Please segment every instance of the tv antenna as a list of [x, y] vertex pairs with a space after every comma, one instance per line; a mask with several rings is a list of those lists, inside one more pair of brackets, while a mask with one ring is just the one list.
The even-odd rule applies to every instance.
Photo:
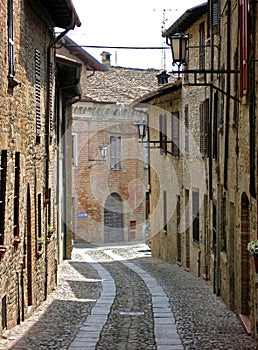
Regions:
[[165, 38], [162, 36], [165, 30], [165, 25], [167, 20], [168, 20], [166, 15], [167, 11], [178, 11], [178, 9], [153, 9], [153, 11], [162, 11], [162, 17], [161, 30], [162, 42], [161, 47], [162, 45], [161, 58], [161, 65], [162, 69], [166, 70], [166, 51], [165, 47], [166, 43]]

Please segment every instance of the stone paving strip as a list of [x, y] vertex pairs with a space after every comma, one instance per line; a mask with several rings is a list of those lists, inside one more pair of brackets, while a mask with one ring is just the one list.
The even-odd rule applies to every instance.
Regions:
[[144, 270], [138, 266], [128, 261], [124, 258], [114, 253], [110, 250], [104, 250], [104, 253], [108, 255], [115, 260], [120, 262], [129, 268], [137, 273], [143, 280], [149, 289], [152, 296], [153, 311], [154, 317], [154, 329], [156, 344], [158, 350], [184, 350], [181, 340], [178, 334], [174, 316], [171, 311], [169, 301], [167, 296], [163, 290], [153, 277]]
[[83, 254], [83, 260], [90, 264], [93, 268], [97, 270], [102, 282], [102, 290], [101, 294], [87, 319], [84, 323], [80, 328], [75, 338], [71, 344], [68, 350], [77, 350], [81, 349], [94, 350], [99, 339], [101, 331], [106, 321], [115, 297], [116, 290], [114, 281], [109, 272], [87, 254]]

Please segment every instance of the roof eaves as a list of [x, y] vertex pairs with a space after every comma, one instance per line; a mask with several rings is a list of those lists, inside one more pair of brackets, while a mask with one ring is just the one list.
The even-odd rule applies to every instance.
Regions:
[[181, 88], [182, 86], [181, 78], [175, 82], [167, 84], [165, 84], [161, 87], [158, 89], [147, 94], [134, 100], [133, 104], [141, 102], [141, 103], [145, 103], [149, 102], [155, 98], [156, 98], [163, 95]]
[[60, 41], [60, 42], [70, 53], [75, 55], [77, 57], [86, 65], [87, 65], [87, 70], [98, 71], [99, 71], [103, 72], [108, 70], [108, 68], [103, 64], [102, 64], [80, 46], [69, 37], [68, 36], [64, 36]]
[[202, 16], [207, 12], [208, 7], [208, 3], [206, 2], [189, 9], [182, 15], [178, 18], [176, 22], [175, 22], [163, 33], [163, 37], [166, 37], [180, 32], [183, 33], [188, 29]]

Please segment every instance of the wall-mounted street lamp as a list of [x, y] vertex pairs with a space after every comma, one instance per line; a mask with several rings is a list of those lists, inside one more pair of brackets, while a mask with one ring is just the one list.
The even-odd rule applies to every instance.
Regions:
[[172, 66], [176, 65], [178, 66], [178, 70], [180, 70], [180, 66], [183, 64], [186, 64], [186, 56], [188, 44], [189, 36], [187, 35], [182, 35], [181, 33], [177, 33], [166, 38], [166, 41], [167, 45], [171, 47], [172, 55], [172, 61], [173, 59]]
[[[177, 65], [178, 69], [178, 74], [193, 74], [194, 78], [194, 82], [188, 82], [188, 85], [197, 86], [209, 86], [215, 89], [221, 93], [238, 102], [241, 101], [235, 96], [230, 95], [227, 91], [224, 91], [213, 83], [212, 81], [207, 81], [207, 74], [235, 74], [239, 73], [239, 70], [225, 69], [215, 69], [212, 67], [209, 69], [188, 69], [180, 71], [181, 64], [187, 65], [189, 56], [190, 58], [189, 50], [196, 48], [202, 48], [206, 45], [189, 46], [189, 35], [184, 35], [181, 33], [177, 33], [175, 34], [166, 36], [166, 41], [167, 45], [171, 47], [172, 55], [172, 66]], [[204, 82], [200, 82], [197, 78], [198, 74], [202, 75], [204, 79]], [[209, 46], [220, 50], [220, 46], [213, 44]]]
[[107, 155], [107, 146], [103, 146], [105, 145], [99, 147], [101, 154], [102, 159], [98, 160], [99, 159], [94, 160], [96, 159], [89, 159], [89, 161], [93, 161], [96, 162], [88, 166], [88, 169], [92, 168], [92, 167], [100, 162], [103, 162], [101, 163], [105, 162]]
[[[165, 138], [160, 135], [160, 139], [158, 140], [144, 140], [148, 130], [148, 125], [147, 121], [141, 120], [139, 121], [137, 121], [133, 124], [137, 125], [138, 135], [138, 137], [141, 143], [154, 144], [154, 147], [152, 148], [162, 148], [162, 145], [169, 144], [173, 143], [173, 141], [168, 141], [166, 137]], [[168, 150], [166, 152], [171, 154]]]

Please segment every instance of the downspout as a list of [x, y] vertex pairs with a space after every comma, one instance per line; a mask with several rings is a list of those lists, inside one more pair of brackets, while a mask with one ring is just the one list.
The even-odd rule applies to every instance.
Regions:
[[[46, 157], [45, 170], [45, 207], [48, 207], [50, 199], [49, 196], [49, 166], [50, 156], [49, 152], [50, 138], [49, 132], [50, 132], [49, 128], [50, 116], [50, 82], [49, 82], [51, 62], [51, 51], [55, 44], [65, 36], [70, 30], [74, 29], [76, 23], [75, 14], [72, 9], [72, 16], [70, 25], [61, 33], [50, 42], [47, 48], [47, 96], [46, 107], [45, 130], [45, 153]], [[45, 210], [45, 243], [46, 241], [45, 248], [45, 275], [44, 292], [45, 300], [47, 299], [48, 281], [48, 250], [47, 246], [48, 222], [48, 210]]]
[[231, 1], [228, 1], [227, 16], [227, 74], [226, 78], [227, 84], [226, 107], [226, 112], [225, 133], [225, 145], [224, 166], [224, 187], [227, 191], [228, 183], [228, 162], [229, 140], [229, 132], [230, 110], [230, 78], [231, 56]]

